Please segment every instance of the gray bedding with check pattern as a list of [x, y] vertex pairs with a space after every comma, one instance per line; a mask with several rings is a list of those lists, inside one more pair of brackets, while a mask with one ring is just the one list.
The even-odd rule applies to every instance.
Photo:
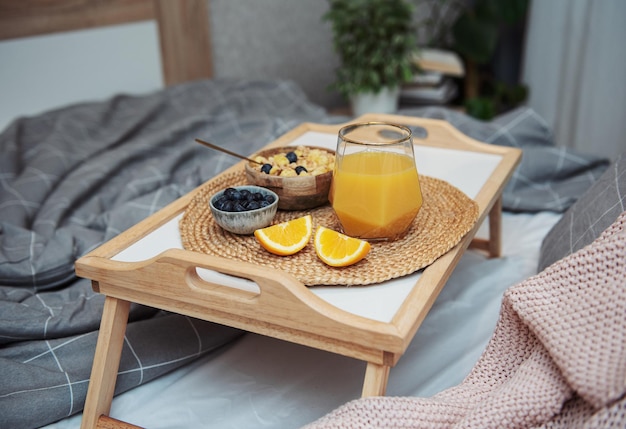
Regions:
[[[234, 158], [196, 144], [194, 138], [202, 138], [245, 154], [254, 151], [303, 121], [337, 123], [348, 119], [330, 116], [323, 109], [309, 102], [300, 88], [288, 81], [246, 81], [213, 80], [187, 83], [144, 96], [121, 95], [105, 101], [70, 106], [13, 122], [0, 136], [0, 358], [0, 427], [27, 428], [42, 426], [81, 411], [84, 403], [104, 297], [92, 292], [89, 280], [75, 278], [73, 261], [237, 162]], [[520, 147], [524, 152], [523, 160], [504, 193], [504, 209], [517, 211], [566, 210], [607, 167], [607, 160], [554, 147], [545, 123], [530, 109], [521, 108], [485, 124], [460, 113], [438, 107], [401, 111], [407, 115], [446, 119], [467, 135], [489, 143]], [[129, 390], [219, 348], [231, 346], [241, 331], [141, 306], [133, 305], [125, 342], [116, 392]]]

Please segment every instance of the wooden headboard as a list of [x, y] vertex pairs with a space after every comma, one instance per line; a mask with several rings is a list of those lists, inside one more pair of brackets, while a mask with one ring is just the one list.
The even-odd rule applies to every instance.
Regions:
[[0, 0], [0, 40], [5, 40], [38, 35], [150, 20], [155, 20], [158, 25], [161, 62], [165, 84], [170, 85], [192, 80], [211, 78], [213, 74], [209, 25], [208, 0], [8, 0]]

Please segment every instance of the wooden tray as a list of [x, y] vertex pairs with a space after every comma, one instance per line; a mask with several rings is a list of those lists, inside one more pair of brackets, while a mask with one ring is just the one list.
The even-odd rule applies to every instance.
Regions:
[[[399, 278], [393, 287], [402, 286], [406, 293], [387, 321], [371, 319], [333, 305], [316, 292], [317, 288], [308, 288], [292, 275], [281, 270], [204, 254], [179, 248], [168, 248], [156, 255], [137, 262], [124, 262], [114, 259], [119, 253], [159, 233], [164, 225], [181, 216], [195, 197], [222, 175], [199, 187], [75, 262], [77, 275], [93, 280], [93, 288], [106, 296], [102, 326], [92, 380], [111, 386], [106, 380], [114, 375], [124, 335], [129, 302], [135, 302], [353, 357], [368, 362], [362, 395], [384, 395], [389, 370], [400, 358], [466, 249], [471, 244], [497, 257], [500, 251], [500, 235], [501, 193], [521, 157], [521, 150], [484, 144], [465, 136], [444, 121], [391, 115], [366, 115], [354, 121], [388, 121], [426, 129], [428, 137], [415, 140], [416, 147], [444, 156], [449, 151], [463, 151], [463, 159], [471, 160], [474, 153], [496, 159], [495, 167], [487, 173], [471, 196], [479, 208], [476, 221], [466, 235], [453, 247], [422, 271]], [[306, 135], [335, 135], [341, 126], [304, 123], [268, 146], [283, 146], [291, 144]], [[207, 280], [198, 275], [198, 268], [248, 280], [259, 286], [257, 291], [242, 290], [227, 286], [220, 280]], [[472, 240], [482, 222], [489, 215], [489, 240]], [[229, 174], [242, 170], [242, 161], [222, 174]], [[378, 289], [362, 288], [349, 288], [351, 294]], [[150, 242], [160, 242], [158, 237]]]

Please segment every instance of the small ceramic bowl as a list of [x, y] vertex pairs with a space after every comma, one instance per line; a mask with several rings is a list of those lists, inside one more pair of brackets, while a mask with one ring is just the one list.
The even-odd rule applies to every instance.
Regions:
[[227, 211], [218, 209], [215, 204], [224, 194], [226, 189], [221, 190], [211, 197], [209, 203], [211, 211], [215, 221], [219, 226], [228, 231], [236, 234], [245, 235], [252, 234], [255, 230], [269, 226], [276, 214], [278, 208], [279, 196], [272, 191], [262, 187], [249, 185], [231, 187], [240, 192], [247, 191], [253, 194], [258, 192], [264, 196], [271, 196], [274, 200], [270, 205], [256, 209], [241, 211]]
[[[328, 196], [332, 179], [333, 170], [317, 175], [313, 175], [289, 177], [276, 176], [261, 172], [256, 164], [248, 162], [245, 165], [245, 171], [248, 183], [267, 188], [275, 192], [279, 197], [278, 208], [282, 210], [304, 210], [314, 208], [322, 205], [328, 203]], [[295, 149], [295, 147], [279, 147], [261, 151], [251, 156], [252, 159], [258, 156], [262, 156], [266, 158], [281, 153], [286, 153]], [[335, 151], [319, 147], [307, 146], [312, 149], [318, 149], [334, 156]]]

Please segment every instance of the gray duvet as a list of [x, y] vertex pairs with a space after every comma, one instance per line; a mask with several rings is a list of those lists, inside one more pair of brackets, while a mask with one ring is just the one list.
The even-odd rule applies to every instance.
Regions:
[[[247, 155], [302, 122], [341, 122], [348, 118], [333, 117], [309, 101], [294, 83], [282, 81], [235, 82], [217, 80], [188, 83], [145, 96], [118, 96], [103, 102], [75, 105], [13, 122], [0, 136], [0, 428], [29, 428], [41, 426], [81, 411], [84, 403], [104, 297], [93, 292], [89, 281], [74, 277], [74, 260], [201, 184], [239, 160], [196, 144], [194, 138], [202, 138]], [[553, 147], [547, 127], [532, 110], [522, 108], [487, 123], [476, 121], [462, 114], [439, 108], [403, 111], [404, 114], [445, 119], [470, 136], [490, 143], [522, 147], [524, 159], [504, 193], [504, 209], [517, 211], [566, 210], [605, 169], [607, 161]], [[117, 394], [146, 382], [221, 347], [227, 347], [243, 333], [233, 329], [136, 305], [132, 309], [117, 384]]]

